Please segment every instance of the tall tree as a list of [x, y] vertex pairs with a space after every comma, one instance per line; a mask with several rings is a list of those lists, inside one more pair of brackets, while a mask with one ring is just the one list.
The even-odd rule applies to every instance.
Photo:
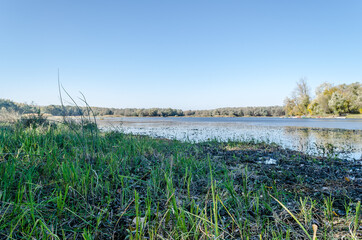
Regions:
[[308, 106], [310, 103], [310, 90], [305, 78], [301, 78], [297, 83], [297, 85], [293, 92], [291, 98], [286, 98], [284, 102], [285, 104], [285, 110], [288, 115], [307, 115], [308, 113]]

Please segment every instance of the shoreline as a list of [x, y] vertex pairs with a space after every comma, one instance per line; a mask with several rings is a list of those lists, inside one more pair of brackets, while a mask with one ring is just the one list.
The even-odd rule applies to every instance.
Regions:
[[[99, 118], [271, 118], [292, 119], [362, 119], [362, 114], [350, 114], [346, 116], [338, 116], [334, 115], [328, 116], [308, 116], [302, 117], [304, 116], [132, 116], [112, 115], [98, 115], [94, 117]], [[55, 116], [46, 114], [47, 117], [52, 118], [63, 118], [63, 116]], [[64, 117], [71, 118], [78, 118], [81, 116], [66, 116]], [[88, 118], [88, 115], [84, 117]], [[90, 117], [93, 118], [93, 116]]]
[[[316, 233], [319, 238], [351, 237], [349, 228], [357, 221], [358, 228], [360, 214], [357, 210], [362, 197], [362, 162], [352, 162], [328, 157], [320, 158], [283, 148], [277, 145], [251, 141], [240, 141], [191, 143], [116, 132], [101, 132], [91, 126], [83, 129], [76, 125], [41, 126], [29, 128], [7, 124], [0, 126], [0, 139], [3, 144], [0, 154], [0, 162], [3, 166], [0, 177], [3, 181], [2, 197], [7, 202], [0, 210], [4, 221], [0, 234], [12, 233], [14, 239], [25, 235], [40, 238], [43, 229], [35, 225], [41, 220], [52, 226], [52, 234], [61, 237], [65, 233], [76, 239], [81, 239], [85, 231], [101, 239], [123, 239], [137, 234], [151, 238], [156, 231], [159, 239], [176, 234], [189, 234], [191, 239], [201, 237], [207, 231], [214, 236], [216, 227], [229, 238], [272, 239], [276, 233], [295, 239], [307, 238], [300, 225], [313, 234], [312, 224], [316, 224], [319, 229]], [[295, 222], [291, 214], [301, 222]], [[357, 236], [361, 236], [361, 231], [357, 230]], [[14, 223], [19, 222], [18, 227], [14, 227]]]
[[239, 116], [241, 117], [235, 116], [142, 116], [144, 117], [136, 116], [129, 116], [115, 115], [111, 115], [95, 116], [98, 118], [110, 118], [114, 117], [121, 118], [277, 118], [304, 119], [362, 119], [362, 115], [358, 114], [355, 118], [348, 116], [353, 116], [355, 115], [342, 116], [344, 117], [336, 116], [307, 116], [309, 117], [295, 116], [291, 117], [285, 116]]

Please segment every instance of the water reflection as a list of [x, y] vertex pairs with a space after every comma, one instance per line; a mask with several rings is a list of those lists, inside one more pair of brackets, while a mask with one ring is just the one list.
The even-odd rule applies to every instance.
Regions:
[[[347, 121], [343, 123], [344, 129], [336, 128], [324, 128], [319, 126], [327, 126], [320, 120], [313, 122], [307, 121], [305, 126], [298, 126], [301, 122], [298, 120], [288, 119], [287, 121], [283, 119], [270, 119], [270, 124], [264, 119], [238, 119], [212, 118], [209, 120], [206, 118], [200, 119], [178, 118], [129, 118], [125, 119], [117, 118], [113, 118], [99, 121], [105, 129], [109, 129], [111, 125], [116, 126], [121, 125], [122, 132], [149, 135], [153, 137], [158, 137], [198, 142], [213, 139], [217, 139], [221, 141], [234, 140], [247, 140], [254, 139], [269, 142], [274, 142], [283, 146], [283, 147], [312, 154], [333, 157], [337, 156], [349, 159], [362, 159], [362, 132], [358, 121]], [[337, 121], [337, 126], [342, 126], [341, 121]], [[330, 120], [328, 120], [328, 127], [332, 126]], [[355, 127], [357, 130], [350, 129]]]
[[348, 158], [360, 159], [362, 150], [362, 130], [329, 129], [317, 128], [306, 128], [284, 127], [284, 134], [290, 141], [295, 143], [294, 149], [305, 152], [312, 153], [317, 153], [320, 155], [332, 157], [337, 156]]

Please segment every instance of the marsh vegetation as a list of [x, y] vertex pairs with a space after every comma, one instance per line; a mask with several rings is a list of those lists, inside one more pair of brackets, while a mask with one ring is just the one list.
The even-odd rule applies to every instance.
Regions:
[[121, 126], [121, 130], [126, 133], [139, 134], [162, 138], [175, 139], [183, 141], [200, 142], [215, 139], [219, 141], [250, 141], [254, 139], [268, 143], [276, 143], [282, 147], [302, 152], [310, 155], [349, 159], [362, 159], [362, 120], [358, 119], [304, 119], [255, 117], [245, 118], [229, 118], [225, 117], [199, 118], [160, 118], [150, 117], [138, 118], [100, 117], [98, 120], [99, 126], [105, 131], [114, 129], [114, 127]]
[[[326, 154], [322, 156], [309, 155], [305, 152], [290, 150], [269, 141], [250, 139], [221, 141], [217, 140], [183, 141], [129, 134], [122, 129], [117, 128], [100, 131], [96, 121], [97, 109], [91, 109], [84, 98], [85, 107], [60, 105], [61, 121], [50, 122], [44, 109], [25, 104], [21, 105], [8, 100], [1, 100], [0, 149], [0, 238], [5, 239], [312, 239], [360, 239], [362, 235], [361, 207], [362, 171], [361, 161], [352, 161], [328, 154], [335, 149], [326, 149]], [[168, 109], [163, 110], [167, 112], [181, 114]], [[270, 108], [277, 112], [282, 108]], [[68, 118], [74, 114], [78, 118]], [[57, 107], [49, 106], [55, 111]]]
[[314, 231], [318, 239], [359, 239], [361, 235], [361, 214], [360, 207], [362, 183], [361, 162], [345, 161], [341, 159], [315, 158], [296, 151], [285, 150], [278, 145], [255, 141], [229, 142], [210, 141], [199, 143], [193, 143], [131, 135], [117, 131], [101, 132], [93, 125], [82, 121], [66, 124], [1, 124], [0, 129], [0, 185], [0, 237], [6, 239], [220, 239], [312, 239]]

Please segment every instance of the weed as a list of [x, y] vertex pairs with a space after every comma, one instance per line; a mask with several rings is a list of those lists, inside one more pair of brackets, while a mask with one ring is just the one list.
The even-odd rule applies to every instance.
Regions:
[[[22, 116], [21, 117], [17, 122], [18, 127], [22, 128], [22, 127], [26, 128], [30, 128], [45, 127], [50, 125], [49, 121], [48, 121], [47, 117], [45, 117], [43, 113], [40, 112], [40, 109], [37, 110], [39, 111], [35, 114], [30, 114]], [[53, 124], [52, 124], [51, 126], [57, 126]]]
[[[319, 220], [318, 232], [314, 232], [319, 239], [333, 237], [342, 235], [346, 238], [358, 239], [360, 235], [360, 202], [354, 207], [353, 198], [349, 199], [346, 208], [346, 218], [334, 215], [333, 210], [337, 202], [332, 196], [324, 199], [307, 192], [307, 184], [312, 180], [307, 178], [302, 182], [294, 181], [298, 173], [292, 174], [296, 167], [295, 160], [289, 160], [293, 170], [281, 168], [289, 165], [277, 166], [264, 166], [253, 159], [259, 157], [249, 149], [253, 148], [257, 152], [275, 148], [264, 143], [237, 142], [221, 143], [213, 141], [197, 144], [129, 135], [118, 132], [103, 132], [87, 129], [79, 122], [72, 126], [59, 123], [56, 128], [46, 127], [29, 128], [22, 125], [0, 125], [0, 238], [17, 239], [190, 239], [290, 239], [312, 238], [312, 230], [315, 219]], [[341, 224], [330, 228], [330, 221]], [[309, 167], [316, 163], [306, 160]], [[291, 158], [285, 154], [283, 162]], [[224, 150], [233, 148], [242, 150]], [[308, 169], [302, 169], [306, 175]], [[318, 164], [313, 171], [320, 168]], [[293, 182], [288, 186], [287, 181]]]

